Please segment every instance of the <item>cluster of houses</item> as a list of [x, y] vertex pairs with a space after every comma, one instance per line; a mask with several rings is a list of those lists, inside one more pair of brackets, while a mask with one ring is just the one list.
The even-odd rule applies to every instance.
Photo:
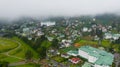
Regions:
[[43, 35], [44, 35], [43, 29], [42, 26], [48, 26], [46, 27], [52, 26], [56, 24], [55, 22], [47, 21], [46, 22], [42, 22], [38, 23], [33, 22], [23, 23], [20, 27], [19, 29], [15, 30], [16, 32], [16, 34], [26, 37], [28, 37], [29, 41], [30, 40], [35, 37], [39, 37]]
[[60, 44], [60, 48], [67, 47], [71, 46], [72, 42], [72, 40], [69, 40], [63, 39]]
[[105, 39], [111, 39], [115, 40], [119, 39], [120, 35], [120, 34], [115, 34], [109, 33], [105, 33], [104, 36]]
[[[96, 24], [96, 23], [91, 25], [90, 27], [85, 26], [81, 26], [79, 29], [79, 25], [84, 24], [85, 24], [85, 22], [81, 22], [78, 20], [73, 21], [76, 23], [70, 23], [69, 21], [65, 21], [66, 23], [64, 27], [61, 26], [59, 24], [53, 21], [48, 21], [36, 23], [33, 22], [25, 23], [21, 25], [19, 30], [15, 30], [16, 34], [26, 37], [28, 37], [29, 40], [32, 40], [32, 38], [37, 37], [39, 37], [47, 33], [49, 33], [46, 36], [49, 41], [51, 41], [55, 38], [57, 38], [60, 42], [60, 48], [67, 48], [71, 46], [73, 42], [74, 41], [78, 38], [80, 38], [81, 37], [83, 32], [85, 32], [83, 33], [94, 31], [92, 30], [96, 31], [96, 29], [98, 29], [103, 30], [101, 31], [106, 34], [104, 34], [104, 39], [117, 40], [120, 36], [120, 34], [105, 33], [108, 32], [110, 28], [111, 29], [113, 28], [110, 26], [104, 26], [100, 24]], [[89, 62], [85, 62], [83, 66], [81, 67], [110, 67], [112, 65], [114, 57], [111, 53], [105, 52], [107, 51], [102, 50], [89, 46], [83, 46], [81, 47], [76, 50], [71, 50], [64, 54], [61, 54], [61, 57], [67, 58], [69, 61], [75, 64], [80, 63], [78, 62], [82, 62], [83, 61], [79, 58], [81, 57], [87, 60]], [[57, 49], [56, 51], [52, 50], [50, 50], [52, 51], [48, 51], [50, 52], [54, 55], [56, 53], [60, 55], [60, 54]], [[56, 25], [56, 24], [58, 24], [59, 28], [59, 29], [52, 27]], [[99, 39], [95, 34], [95, 40], [99, 40]], [[94, 23], [96, 20], [94, 17], [93, 19]], [[0, 36], [3, 36], [3, 33], [1, 33]], [[72, 58], [69, 56], [73, 56]], [[89, 24], [91, 24], [90, 22]]]

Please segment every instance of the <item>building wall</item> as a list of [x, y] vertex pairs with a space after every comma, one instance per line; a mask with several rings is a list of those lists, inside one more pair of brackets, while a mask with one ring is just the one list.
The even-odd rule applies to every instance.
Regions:
[[106, 35], [105, 38], [106, 39], [111, 39], [113, 37], [111, 36]]
[[89, 59], [89, 57], [88, 53], [83, 51], [79, 49], [79, 51], [78, 53], [80, 54], [77, 54], [87, 59]]
[[98, 58], [94, 57], [89, 55], [89, 57], [88, 61], [92, 63], [95, 63]]
[[94, 67], [109, 67], [111, 66], [99, 65], [95, 64]]
[[46, 26], [50, 26], [55, 25], [55, 22], [41, 22], [41, 26], [46, 25]]
[[68, 55], [77, 56], [77, 54], [71, 53], [67, 53]]

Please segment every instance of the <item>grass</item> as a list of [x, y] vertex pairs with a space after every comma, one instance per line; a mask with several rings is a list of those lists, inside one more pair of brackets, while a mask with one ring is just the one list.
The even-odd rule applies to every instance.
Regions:
[[49, 48], [51, 46], [51, 42], [47, 41], [43, 41], [41, 45], [41, 47], [44, 47]]
[[[4, 38], [0, 37], [0, 51], [2, 52], [0, 55], [0, 61], [6, 61], [10, 63], [18, 62], [22, 60], [23, 59], [14, 58], [17, 57], [25, 59], [25, 53], [27, 50], [31, 50], [33, 54], [33, 59], [38, 59], [39, 57], [37, 53], [38, 52], [36, 52], [28, 45], [18, 38], [16, 37], [8, 39], [9, 38]], [[17, 41], [22, 45], [17, 49], [13, 49], [16, 48], [17, 48], [19, 44], [13, 41]], [[6, 50], [10, 52], [8, 53], [10, 56], [7, 56], [6, 53], [2, 53], [5, 52]], [[14, 57], [10, 57], [12, 56], [16, 56]], [[1, 49], [1, 47], [2, 47], [2, 48]]]
[[7, 56], [7, 57], [1, 59], [1, 61], [5, 61], [10, 63], [19, 62], [21, 60], [16, 58], [15, 58]]
[[40, 65], [36, 64], [29, 63], [29, 64], [20, 65], [16, 66], [10, 66], [13, 67], [40, 67]]
[[0, 61], [5, 61], [11, 63], [20, 61], [20, 59], [15, 58], [7, 56], [3, 54], [0, 54]]
[[89, 45], [94, 47], [98, 47], [98, 42], [97, 41], [87, 40], [80, 40], [77, 42], [75, 42], [81, 45], [79, 46], [84, 46]]
[[71, 47], [66, 47], [59, 50], [61, 53], [65, 53], [71, 50], [73, 50], [78, 49], [73, 46], [69, 46]]
[[60, 56], [55, 56], [51, 58], [60, 63], [63, 62], [64, 62], [68, 59], [63, 58]]
[[102, 46], [106, 48], [108, 48], [112, 45], [111, 44], [109, 40], [103, 40], [102, 42]]
[[9, 39], [0, 37], [0, 53], [3, 52], [5, 52], [15, 48], [19, 45], [18, 44]]
[[28, 45], [18, 38], [16, 37], [13, 38], [13, 39], [19, 42], [20, 44], [21, 42], [21, 44], [20, 48], [14, 51], [10, 52], [11, 55], [16, 55], [14, 56], [25, 58], [25, 52], [28, 50], [32, 51], [33, 55], [34, 60], [35, 59], [38, 59], [39, 57], [37, 53], [38, 52], [36, 52]]
[[83, 45], [97, 45], [97, 42], [95, 41], [91, 41], [85, 40], [81, 40], [77, 43], [79, 43]]

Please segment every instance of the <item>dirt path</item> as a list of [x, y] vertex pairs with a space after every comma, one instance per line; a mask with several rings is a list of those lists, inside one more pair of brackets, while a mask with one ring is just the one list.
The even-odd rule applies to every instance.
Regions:
[[21, 47], [21, 43], [17, 42], [19, 41], [13, 41], [17, 43], [18, 43], [18, 47], [15, 48], [5, 53], [7, 56], [13, 57], [19, 59], [24, 59], [16, 56], [14, 56], [10, 55], [9, 53], [20, 48]]
[[7, 56], [19, 59], [26, 60], [24, 59], [23, 58], [11, 55], [9, 53], [16, 50], [20, 48], [22, 44], [17, 41], [11, 40], [12, 41], [18, 44], [19, 45], [15, 48], [6, 52], [0, 53], [1, 54], [3, 54]]
[[[9, 66], [14, 66], [28, 64], [24, 61], [26, 61], [26, 59], [12, 55], [10, 55], [10, 52], [14, 51], [20, 48], [22, 45], [21, 43], [15, 40], [10, 40], [18, 44], [19, 45], [15, 48], [6, 52], [0, 53], [1, 54], [3, 54], [10, 57], [16, 58], [22, 60], [23, 60], [23, 61], [12, 63], [9, 64]], [[34, 62], [36, 62], [35, 59]]]

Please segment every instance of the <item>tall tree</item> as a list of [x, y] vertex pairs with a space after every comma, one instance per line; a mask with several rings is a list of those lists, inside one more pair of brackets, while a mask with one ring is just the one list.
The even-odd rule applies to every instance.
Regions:
[[33, 56], [33, 53], [29, 50], [27, 50], [25, 54], [26, 60], [31, 60]]
[[59, 43], [58, 39], [53, 39], [52, 43], [52, 47], [55, 48], [59, 48], [59, 44], [58, 41]]

